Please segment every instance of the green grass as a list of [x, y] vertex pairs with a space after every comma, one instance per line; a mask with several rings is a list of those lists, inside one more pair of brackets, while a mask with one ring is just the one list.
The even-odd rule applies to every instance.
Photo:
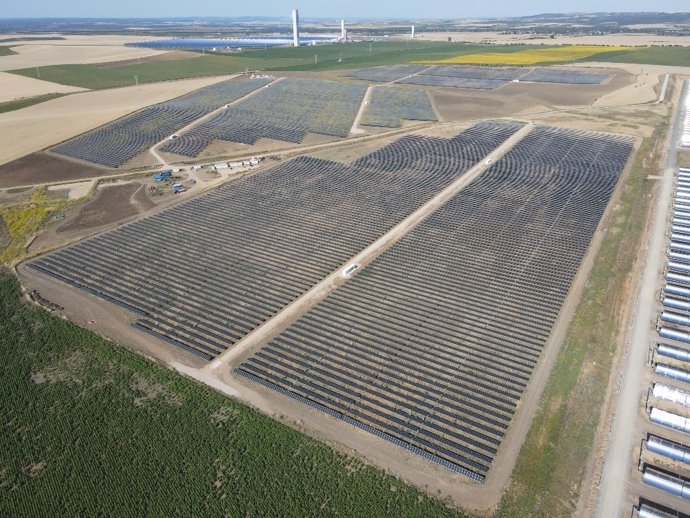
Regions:
[[[131, 85], [135, 83], [135, 75], [140, 83], [145, 83], [194, 77], [221, 75], [248, 70], [279, 71], [320, 71], [350, 69], [372, 66], [430, 60], [443, 59], [463, 54], [481, 52], [489, 49], [493, 52], [515, 52], [529, 47], [524, 45], [517, 45], [492, 47], [442, 42], [376, 42], [371, 44], [371, 53], [369, 43], [339, 44], [294, 48], [273, 48], [235, 53], [230, 55], [212, 54], [192, 59], [152, 62], [113, 68], [96, 65], [58, 65], [39, 68], [41, 79], [57, 83], [93, 89], [98, 89]], [[29, 77], [38, 77], [38, 71], [34, 68], [11, 71]], [[313, 58], [318, 55], [318, 64]]]
[[571, 516], [580, 496], [580, 486], [599, 421], [617, 342], [617, 336], [622, 324], [622, 302], [625, 298], [648, 212], [652, 183], [645, 180], [651, 169], [650, 151], [660, 135], [658, 130], [654, 137], [643, 142], [633, 170], [626, 182], [620, 204], [614, 212], [577, 309], [542, 396], [539, 409], [522, 449], [497, 517], [536, 517]]
[[690, 50], [686, 47], [666, 46], [668, 47], [655, 47], [633, 48], [629, 51], [606, 53], [600, 54], [586, 60], [588, 61], [643, 64], [673, 66], [682, 66], [686, 67], [690, 66]]
[[323, 516], [459, 517], [456, 512], [378, 470], [363, 464], [233, 401], [75, 325], [22, 302], [15, 277], [0, 270], [0, 473], [0, 516], [147, 516], [151, 517], [192, 516], [310, 517]]
[[0, 56], [4, 56], [16, 54], [9, 46], [1, 45], [0, 46]]
[[47, 94], [33, 97], [24, 98], [16, 100], [0, 103], [0, 113], [8, 112], [24, 108], [47, 101], [63, 96], [64, 94], [55, 93], [51, 94]]

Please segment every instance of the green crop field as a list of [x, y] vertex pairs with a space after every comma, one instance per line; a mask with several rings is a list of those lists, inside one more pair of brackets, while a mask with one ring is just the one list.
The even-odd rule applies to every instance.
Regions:
[[671, 66], [679, 66], [690, 67], [690, 51], [689, 47], [671, 46], [665, 47], [650, 47], [632, 48], [628, 51], [605, 53], [600, 54], [587, 60], [589, 61], [643, 64]]
[[53, 93], [55, 94], [47, 94], [38, 96], [19, 99], [0, 103], [0, 113], [8, 112], [24, 108], [60, 97], [65, 94]]
[[457, 513], [440, 502], [355, 459], [335, 452], [322, 444], [156, 364], [71, 323], [21, 302], [16, 277], [3, 270], [0, 278], [0, 516], [24, 517], [73, 516], [234, 516], [308, 517], [324, 516], [459, 517]]
[[0, 56], [4, 56], [8, 55], [17, 54], [8, 46], [4, 45], [0, 45]]
[[[516, 52], [530, 47], [525, 45], [498, 46], [472, 45], [457, 43], [416, 41], [412, 42], [384, 42], [322, 45], [313, 47], [290, 48], [285, 47], [254, 50], [229, 54], [211, 54], [191, 59], [152, 62], [116, 67], [95, 65], [60, 65], [40, 67], [40, 79], [58, 83], [92, 89], [97, 89], [131, 85], [135, 83], [135, 75], [143, 83], [194, 77], [221, 75], [249, 70], [276, 71], [319, 71], [352, 69], [370, 66], [405, 63], [427, 60], [441, 60], [464, 54], [484, 52], [490, 50], [494, 52]], [[34, 68], [11, 71], [29, 77], [38, 77], [39, 72]]]

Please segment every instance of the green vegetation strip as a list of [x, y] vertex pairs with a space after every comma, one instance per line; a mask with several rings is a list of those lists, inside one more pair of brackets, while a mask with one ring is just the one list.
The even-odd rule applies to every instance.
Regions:
[[[531, 48], [527, 45], [492, 46], [441, 42], [386, 42], [338, 44], [294, 48], [286, 47], [247, 51], [229, 54], [211, 54], [192, 59], [185, 59], [166, 61], [157, 61], [112, 68], [112, 64], [102, 65], [60, 65], [40, 67], [40, 78], [51, 82], [94, 89], [134, 85], [135, 81], [146, 83], [195, 77], [223, 75], [248, 70], [279, 71], [320, 71], [354, 69], [371, 66], [445, 59], [460, 55], [484, 52], [515, 52]], [[34, 67], [11, 72], [29, 77], [37, 78], [39, 72]]]
[[3, 113], [21, 109], [63, 96], [65, 94], [54, 93], [52, 94], [48, 94], [32, 97], [24, 98], [16, 100], [0, 103], [0, 113]]
[[577, 505], [581, 490], [580, 486], [599, 422], [623, 316], [623, 306], [630, 284], [630, 278], [647, 219], [652, 183], [645, 180], [651, 164], [650, 153], [659, 136], [659, 129], [656, 134], [643, 142], [633, 169], [625, 184], [621, 201], [614, 212], [577, 309], [542, 397], [540, 407], [519, 457], [497, 517], [540, 517], [571, 516]]
[[16, 54], [9, 46], [4, 45], [0, 45], [0, 56], [4, 56]]
[[378, 470], [332, 449], [229, 399], [75, 325], [22, 302], [15, 277], [0, 270], [0, 504], [0, 516], [191, 516], [242, 516], [309, 517], [326, 516], [459, 517], [454, 511]]

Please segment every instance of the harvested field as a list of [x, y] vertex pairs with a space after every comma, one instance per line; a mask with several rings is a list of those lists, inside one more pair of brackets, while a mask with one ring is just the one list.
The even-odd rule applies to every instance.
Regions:
[[26, 34], [4, 33], [0, 35], [0, 39], [15, 39], [22, 38], [18, 44], [25, 45], [45, 45], [48, 43], [53, 46], [109, 46], [121, 47], [128, 43], [161, 39], [160, 37], [139, 35], [131, 36], [111, 34], [95, 34], [87, 35], [65, 34], [53, 34], [47, 36], [53, 38], [48, 42], [45, 39], [47, 35], [42, 33], [38, 34]]
[[147, 197], [145, 190], [146, 186], [138, 182], [121, 184], [105, 185], [101, 187], [96, 197], [80, 209], [78, 213], [68, 222], [56, 229], [58, 233], [89, 230], [114, 223], [135, 215], [156, 205]]
[[111, 173], [106, 169], [74, 161], [48, 153], [40, 152], [31, 154], [0, 166], [0, 188], [9, 188], [18, 186], [31, 185], [99, 177]]
[[22, 98], [31, 97], [52, 93], [70, 93], [84, 91], [84, 88], [62, 85], [58, 84], [8, 73], [0, 72], [0, 103]]
[[481, 123], [450, 140], [407, 136], [350, 166], [304, 157], [228, 184], [212, 192], [94, 238], [79, 243], [29, 263], [30, 267], [133, 312], [139, 318], [135, 328], [208, 360], [229, 347], [304, 292], [467, 171], [521, 127], [517, 124]]
[[219, 76], [211, 78], [192, 79], [128, 87], [102, 91], [77, 93], [16, 111], [0, 114], [0, 133], [3, 137], [0, 141], [0, 165], [46, 148], [112, 121], [147, 106], [169, 100], [199, 88], [213, 84], [228, 78], [228, 76]]
[[111, 45], [105, 46], [90, 44], [70, 46], [62, 42], [41, 43], [29, 44], [23, 44], [11, 47], [16, 54], [0, 57], [0, 71], [4, 71], [36, 67], [66, 64], [90, 64], [141, 58], [160, 54], [166, 52], [158, 50]]
[[632, 149], [632, 138], [542, 127], [537, 128], [469, 186], [398, 242], [238, 368], [238, 373], [423, 456], [476, 481], [483, 481], [517, 409], [580, 265]]

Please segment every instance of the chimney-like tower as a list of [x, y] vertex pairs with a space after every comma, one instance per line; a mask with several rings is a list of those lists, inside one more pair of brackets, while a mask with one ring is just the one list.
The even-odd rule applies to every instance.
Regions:
[[292, 9], [293, 32], [293, 47], [300, 47], [299, 30], [299, 15], [297, 9]]
[[341, 21], [341, 38], [344, 42], [346, 39], [346, 32], [344, 19], [342, 20]]
[[415, 35], [415, 27], [416, 26], [412, 25], [411, 30], [411, 39], [414, 39]]

